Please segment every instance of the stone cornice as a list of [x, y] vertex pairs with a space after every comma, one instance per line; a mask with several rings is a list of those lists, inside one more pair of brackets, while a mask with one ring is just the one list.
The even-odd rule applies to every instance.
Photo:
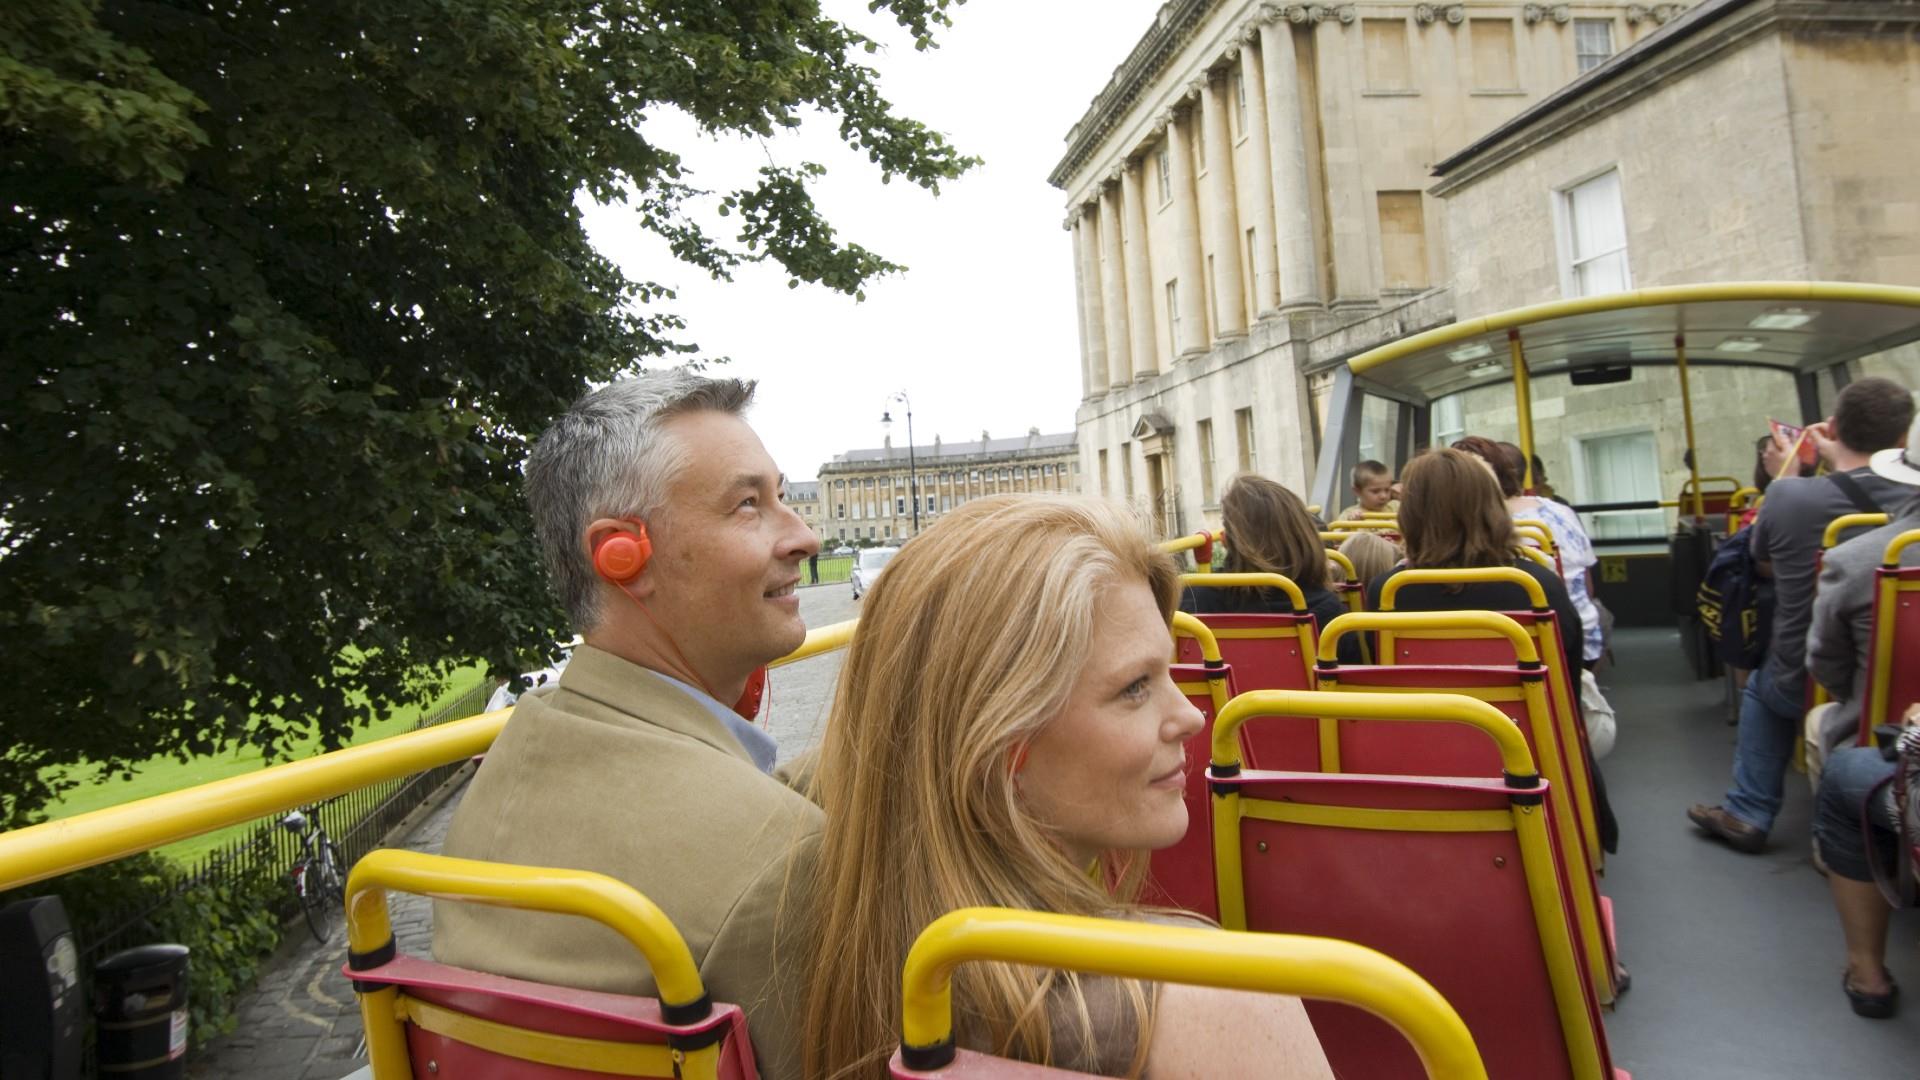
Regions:
[[1664, 88], [1670, 82], [1761, 35], [1782, 30], [1908, 34], [1920, 31], [1920, 4], [1883, 0], [1707, 0], [1535, 104], [1435, 166], [1432, 173], [1442, 178], [1429, 189], [1436, 195], [1446, 195], [1583, 126]]
[[1094, 98], [1084, 116], [1067, 134], [1068, 151], [1049, 174], [1049, 184], [1064, 189], [1071, 175], [1081, 167], [1176, 52], [1193, 35], [1205, 16], [1220, 0], [1169, 0], [1159, 11], [1156, 21], [1115, 70], [1108, 83]]

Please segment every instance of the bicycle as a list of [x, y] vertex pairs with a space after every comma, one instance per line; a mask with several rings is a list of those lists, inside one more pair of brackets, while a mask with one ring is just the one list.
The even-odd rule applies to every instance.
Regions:
[[310, 930], [317, 941], [324, 944], [329, 938], [332, 920], [342, 912], [344, 905], [344, 862], [337, 846], [327, 834], [320, 820], [317, 805], [308, 814], [296, 809], [281, 819], [280, 825], [301, 839], [302, 851], [291, 870], [295, 890]]

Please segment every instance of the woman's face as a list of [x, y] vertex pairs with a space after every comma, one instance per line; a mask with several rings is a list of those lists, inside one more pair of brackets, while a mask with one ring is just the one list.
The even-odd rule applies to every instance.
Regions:
[[1107, 849], [1159, 849], [1180, 841], [1189, 825], [1185, 804], [1184, 742], [1202, 729], [1203, 718], [1173, 683], [1168, 670], [1172, 641], [1149, 587], [1142, 581], [1105, 587], [1096, 600], [1089, 656], [1073, 684], [1066, 707], [1035, 735], [1016, 779], [1023, 802], [1040, 822], [1053, 830], [1077, 865], [1087, 863]]

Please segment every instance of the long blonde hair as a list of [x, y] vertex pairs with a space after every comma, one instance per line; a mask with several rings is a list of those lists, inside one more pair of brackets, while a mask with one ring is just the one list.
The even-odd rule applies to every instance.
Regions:
[[[958, 907], [992, 905], [1090, 915], [1129, 911], [1146, 868], [1139, 852], [1108, 852], [1098, 875], [1073, 864], [1046, 828], [1026, 811], [1015, 784], [1013, 761], [1020, 748], [1065, 707], [1073, 679], [1089, 655], [1097, 595], [1111, 583], [1146, 582], [1169, 620], [1178, 594], [1176, 565], [1153, 547], [1139, 521], [1118, 503], [1078, 496], [1024, 495], [976, 499], [944, 517], [901, 550], [869, 594], [839, 681], [811, 791], [827, 817], [810, 906], [814, 929], [806, 972], [807, 1077], [882, 1077], [899, 1031], [901, 968], [910, 944], [927, 923]], [[988, 1040], [986, 1049], [1040, 1063], [1072, 1050], [1053, 1046], [1046, 998], [1064, 991], [1091, 1049], [1085, 999], [1074, 976], [1010, 965], [969, 963], [954, 974], [957, 1029]], [[1132, 1071], [1142, 1068], [1150, 1024], [1142, 988], [1126, 983], [1139, 1034]]]

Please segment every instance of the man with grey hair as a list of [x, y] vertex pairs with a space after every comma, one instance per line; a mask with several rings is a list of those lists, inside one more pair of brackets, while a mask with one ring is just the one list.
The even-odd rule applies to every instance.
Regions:
[[[447, 855], [514, 864], [586, 869], [628, 882], [660, 906], [685, 938], [711, 997], [745, 1008], [761, 1076], [780, 1078], [800, 1073], [799, 1002], [775, 979], [778, 930], [792, 924], [789, 881], [804, 870], [822, 824], [818, 808], [773, 777], [773, 740], [731, 709], [758, 668], [796, 648], [806, 636], [795, 592], [802, 563], [819, 549], [813, 531], [781, 501], [782, 476], [742, 414], [752, 399], [753, 384], [671, 370], [617, 382], [584, 396], [540, 438], [526, 465], [529, 497], [553, 586], [584, 641], [551, 692], [521, 699], [454, 815], [443, 850]], [[443, 963], [589, 990], [654, 995], [654, 982], [642, 958], [618, 934], [585, 920], [442, 901], [435, 909], [434, 952]]]

